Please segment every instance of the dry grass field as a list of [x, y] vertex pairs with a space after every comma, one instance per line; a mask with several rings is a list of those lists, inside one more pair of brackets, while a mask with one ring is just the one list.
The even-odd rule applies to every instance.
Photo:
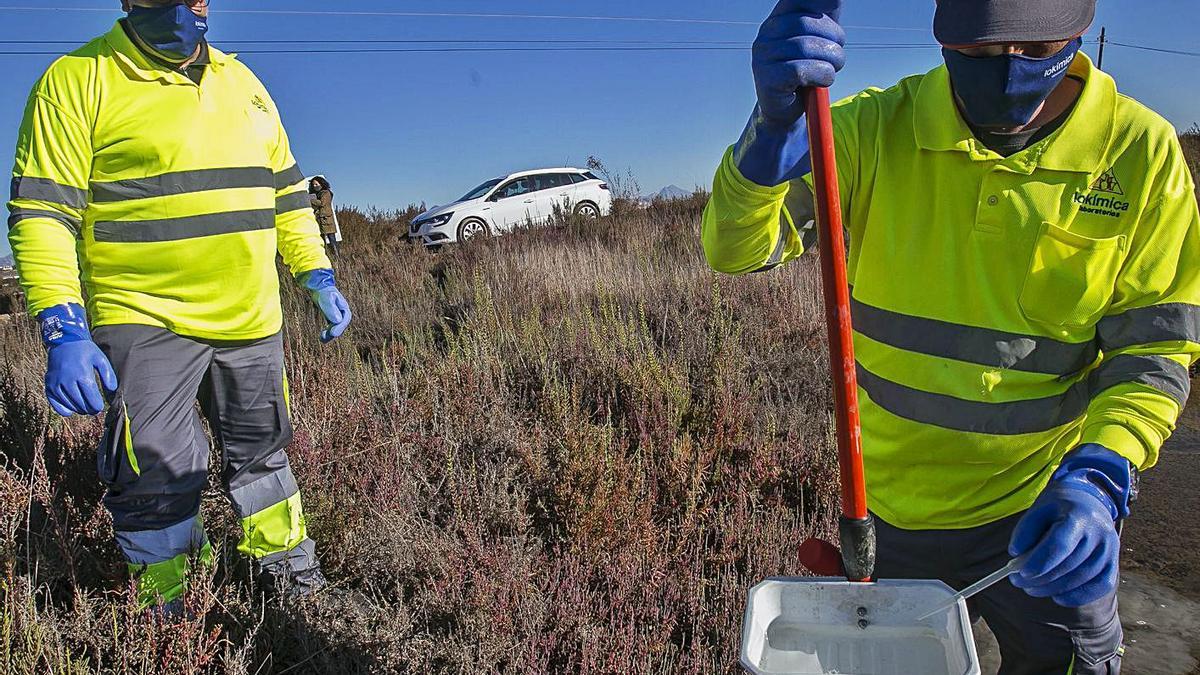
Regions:
[[315, 339], [319, 318], [299, 291], [285, 292], [286, 336], [297, 436], [290, 453], [303, 488], [310, 529], [332, 582], [368, 596], [374, 610], [350, 615], [318, 603], [291, 610], [265, 601], [234, 549], [241, 531], [215, 482], [205, 502], [205, 520], [219, 552], [216, 568], [189, 596], [192, 620], [165, 622], [135, 612], [95, 472], [96, 421], [51, 418], [41, 396], [42, 351], [28, 318], [0, 325], [3, 372], [0, 397], [0, 671], [16, 673], [382, 672], [441, 673], [734, 673], [746, 587], [769, 575], [800, 572], [795, 544], [814, 532], [827, 534], [837, 503], [818, 286], [811, 264], [735, 280], [708, 272], [697, 239], [703, 194], [690, 201], [623, 209], [602, 222], [573, 222], [433, 254], [401, 243], [407, 217], [342, 213], [347, 239], [337, 268], [357, 317], [349, 336], [323, 349]]
[[[641, 209], [624, 206], [602, 222], [571, 222], [441, 252], [419, 251], [401, 240], [411, 214], [341, 213], [347, 240], [337, 267], [341, 286], [353, 305], [357, 321], [345, 338], [325, 348], [316, 341], [318, 317], [299, 290], [285, 288], [286, 335], [296, 437], [291, 456], [303, 488], [310, 528], [332, 582], [369, 598], [371, 609], [354, 613], [320, 602], [285, 608], [267, 600], [234, 550], [241, 530], [214, 482], [203, 508], [219, 561], [188, 593], [189, 619], [168, 621], [137, 613], [94, 471], [99, 421], [54, 419], [41, 398], [44, 358], [30, 319], [0, 322], [0, 673], [587, 673], [734, 673], [745, 589], [768, 575], [801, 573], [795, 545], [811, 534], [830, 536], [836, 512], [836, 482], [818, 285], [812, 259], [770, 274], [728, 279], [708, 272], [698, 243], [698, 224], [705, 197]], [[1200, 129], [1183, 136], [1194, 170], [1200, 169]]]

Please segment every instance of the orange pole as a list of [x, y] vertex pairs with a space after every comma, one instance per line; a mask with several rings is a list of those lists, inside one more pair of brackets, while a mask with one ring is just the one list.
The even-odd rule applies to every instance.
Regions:
[[874, 574], [874, 527], [867, 506], [864, 476], [849, 286], [840, 195], [837, 176], [834, 139], [828, 88], [809, 88], [804, 91], [820, 245], [820, 258], [834, 392], [836, 427], [842, 498], [841, 541], [842, 554], [849, 579], [866, 581]]

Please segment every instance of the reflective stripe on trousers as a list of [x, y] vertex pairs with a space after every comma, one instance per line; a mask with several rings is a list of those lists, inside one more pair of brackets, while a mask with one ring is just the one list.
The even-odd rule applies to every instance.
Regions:
[[116, 538], [127, 560], [131, 575], [137, 579], [139, 601], [146, 607], [160, 601], [170, 603], [182, 594], [194, 559], [204, 564], [212, 564], [212, 552], [200, 518], [195, 516], [164, 529], [135, 531], [116, 531]]

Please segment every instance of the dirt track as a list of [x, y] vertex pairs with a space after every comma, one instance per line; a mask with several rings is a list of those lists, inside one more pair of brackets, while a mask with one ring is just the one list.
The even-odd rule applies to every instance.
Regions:
[[[1155, 576], [1167, 586], [1194, 600], [1200, 601], [1200, 531], [1195, 519], [1200, 512], [1200, 493], [1196, 479], [1200, 472], [1200, 401], [1194, 401], [1184, 415], [1173, 437], [1169, 440], [1157, 466], [1142, 476], [1141, 493], [1126, 533], [1125, 565], [1127, 569]], [[1198, 379], [1193, 386], [1200, 386]]]
[[[1200, 493], [1196, 479], [1200, 472], [1200, 400], [1195, 400], [1184, 414], [1174, 435], [1168, 442], [1156, 467], [1143, 475], [1140, 496], [1124, 535], [1125, 544], [1123, 563], [1125, 572], [1155, 582], [1189, 600], [1200, 604], [1200, 530], [1195, 523], [1200, 510]], [[1137, 651], [1138, 634], [1156, 631], [1149, 618], [1147, 625], [1139, 625], [1128, 616], [1124, 618], [1130, 651]], [[1194, 626], [1190, 648], [1191, 656], [1200, 662], [1200, 626]], [[1133, 673], [1162, 672], [1155, 669], [1126, 670]], [[1192, 611], [1194, 623], [1200, 623], [1200, 618]], [[1200, 666], [1191, 671], [1200, 675]], [[1199, 379], [1192, 386], [1200, 386]]]

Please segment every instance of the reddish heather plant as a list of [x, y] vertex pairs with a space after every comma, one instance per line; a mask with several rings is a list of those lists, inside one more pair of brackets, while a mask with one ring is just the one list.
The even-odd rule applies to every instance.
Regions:
[[217, 567], [194, 578], [184, 620], [137, 613], [93, 470], [98, 421], [52, 419], [41, 397], [42, 355], [30, 320], [0, 325], [5, 372], [0, 387], [0, 568], [4, 672], [261, 673], [694, 673], [735, 672], [743, 603], [748, 586], [769, 575], [802, 573], [795, 549], [809, 534], [830, 535], [837, 501], [817, 285], [810, 263], [735, 280], [708, 272], [697, 240], [704, 194], [690, 200], [624, 207], [599, 223], [565, 218], [555, 225], [439, 252], [416, 249], [402, 239], [410, 214], [341, 212], [346, 239], [338, 264], [339, 282], [355, 309], [356, 322], [347, 337], [324, 348], [316, 340], [317, 315], [301, 292], [285, 284], [287, 354], [297, 435], [290, 453], [302, 484], [310, 529], [332, 582], [370, 597], [376, 610], [359, 614], [318, 602], [288, 608], [268, 601], [234, 550], [241, 529], [214, 484], [203, 508], [217, 554]]

